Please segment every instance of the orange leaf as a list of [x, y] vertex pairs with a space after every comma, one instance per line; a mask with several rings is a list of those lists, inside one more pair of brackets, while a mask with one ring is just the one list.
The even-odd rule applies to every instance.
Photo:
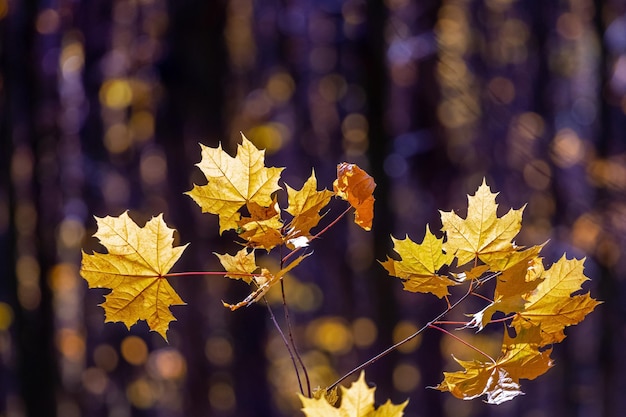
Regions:
[[374, 201], [373, 192], [376, 186], [372, 177], [356, 165], [344, 162], [337, 165], [337, 178], [333, 184], [334, 191], [338, 197], [349, 202], [351, 206], [356, 209], [355, 218], [355, 223], [367, 231], [371, 230], [373, 218]]
[[202, 186], [194, 185], [193, 189], [186, 193], [206, 212], [219, 215], [220, 233], [229, 229], [237, 229], [237, 223], [241, 217], [239, 211], [247, 202], [254, 202], [263, 207], [267, 207], [273, 204], [271, 194], [280, 188], [278, 182], [283, 168], [266, 168], [264, 161], [265, 151], [259, 150], [242, 134], [242, 144], [238, 146], [237, 155], [233, 158], [222, 150], [221, 144], [216, 148], [207, 147], [201, 144], [202, 152], [202, 160], [197, 165], [208, 179], [208, 184]]
[[151, 330], [156, 331], [165, 339], [170, 322], [176, 320], [169, 309], [170, 305], [185, 305], [183, 301], [164, 277], [181, 255], [187, 245], [173, 247], [173, 229], [168, 228], [161, 214], [147, 222], [143, 228], [138, 226], [125, 212], [118, 217], [96, 218], [98, 227], [97, 231], [94, 235], [107, 249], [108, 253], [82, 254], [81, 274], [91, 288], [111, 288], [111, 292], [105, 296], [105, 301], [101, 306], [105, 309], [106, 322], [122, 322], [129, 328], [139, 320], [146, 320]]

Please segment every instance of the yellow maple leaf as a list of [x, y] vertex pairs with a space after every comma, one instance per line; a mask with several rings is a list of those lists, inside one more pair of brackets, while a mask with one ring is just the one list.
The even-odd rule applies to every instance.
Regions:
[[[267, 269], [263, 268], [259, 274], [253, 275], [249, 283], [254, 283], [258, 287], [240, 303], [232, 304], [222, 302], [223, 305], [233, 311], [245, 306], [247, 306], [259, 300], [276, 284], [282, 280], [285, 275], [298, 265], [303, 260], [311, 254], [300, 255], [288, 265], [284, 267], [274, 274]], [[234, 271], [234, 275], [242, 271]]]
[[505, 333], [502, 350], [500, 357], [493, 362], [471, 361], [465, 361], [454, 358], [464, 369], [463, 371], [451, 372], [444, 372], [444, 380], [435, 389], [442, 391], [448, 391], [458, 398], [466, 400], [474, 399], [486, 395], [486, 402], [492, 404], [500, 404], [523, 394], [519, 383], [520, 379], [534, 379], [549, 370], [552, 365], [550, 357], [551, 349], [539, 350], [541, 341], [540, 330], [538, 326], [533, 326], [518, 334], [515, 338], [511, 338]]
[[249, 252], [247, 248], [243, 248], [234, 255], [214, 253], [218, 258], [223, 267], [227, 272], [224, 276], [234, 279], [240, 279], [249, 284], [252, 282], [253, 277], [252, 273], [258, 269], [256, 262], [254, 250]]
[[236, 229], [241, 216], [239, 211], [247, 202], [253, 202], [264, 207], [268, 207], [273, 203], [271, 194], [280, 188], [278, 182], [283, 168], [266, 168], [264, 160], [265, 151], [257, 149], [242, 133], [242, 142], [238, 147], [236, 156], [232, 157], [222, 150], [221, 144], [216, 148], [207, 147], [201, 144], [202, 154], [202, 160], [197, 165], [208, 179], [208, 184], [201, 186], [195, 184], [193, 189], [186, 193], [206, 212], [219, 215], [220, 235], [224, 230]]
[[523, 296], [534, 290], [542, 280], [544, 270], [542, 261], [538, 256], [542, 246], [534, 246], [525, 250], [513, 252], [507, 257], [499, 257], [498, 262], [502, 271], [497, 278], [494, 294], [494, 301], [482, 310], [472, 315], [473, 317], [467, 327], [477, 327], [479, 332], [490, 320], [494, 313], [498, 311], [508, 314], [522, 311], [527, 301]]
[[400, 261], [388, 257], [386, 261], [381, 263], [390, 274], [403, 280], [404, 289], [411, 292], [432, 293], [441, 298], [449, 294], [448, 287], [457, 283], [444, 275], [440, 275], [436, 272], [445, 265], [449, 265], [453, 258], [452, 254], [445, 253], [442, 249], [443, 239], [439, 239], [434, 236], [427, 225], [423, 241], [418, 244], [406, 237], [402, 241], [392, 237], [395, 252], [402, 257]]
[[375, 388], [368, 387], [365, 381], [365, 373], [362, 371], [357, 381], [351, 384], [349, 388], [341, 387], [341, 397], [339, 406], [334, 408], [324, 396], [317, 398], [308, 398], [298, 394], [303, 406], [302, 410], [307, 417], [402, 417], [404, 409], [408, 403], [408, 400], [401, 404], [395, 405], [388, 401], [380, 407], [376, 409], [374, 405], [374, 400]]
[[486, 263], [491, 262], [501, 254], [505, 256], [516, 248], [511, 241], [519, 233], [521, 226], [522, 214], [524, 207], [516, 210], [512, 209], [502, 217], [497, 218], [497, 210], [498, 206], [495, 201], [497, 193], [492, 193], [485, 179], [474, 196], [468, 195], [468, 208], [466, 220], [460, 217], [452, 211], [448, 212], [440, 211], [442, 224], [442, 229], [446, 234], [447, 240], [444, 245], [444, 250], [448, 253], [452, 253], [456, 255], [459, 267], [479, 258]]
[[580, 260], [574, 259], [569, 260], [564, 256], [555, 263], [542, 275], [543, 281], [538, 284], [536, 288], [525, 297], [526, 303], [523, 310], [513, 319], [512, 324], [515, 328], [519, 332], [532, 325], [540, 325], [543, 345], [561, 342], [565, 337], [564, 328], [578, 323], [600, 303], [591, 297], [589, 293], [572, 296], [572, 293], [579, 291], [583, 283], [588, 279], [584, 274], [584, 259]]
[[333, 189], [337, 196], [349, 202], [351, 206], [355, 208], [355, 223], [367, 231], [371, 230], [373, 219], [374, 199], [373, 194], [376, 184], [371, 176], [356, 165], [344, 162], [337, 165], [337, 178], [333, 184]]
[[106, 247], [108, 254], [98, 253], [88, 254], [83, 251], [80, 273], [90, 288], [108, 288], [112, 290], [105, 298], [105, 302], [100, 305], [105, 309], [106, 322], [122, 322], [129, 328], [139, 320], [146, 320], [151, 330], [156, 331], [165, 339], [170, 322], [176, 320], [168, 307], [175, 305], [184, 305], [184, 302], [166, 280], [165, 276], [179, 258], [187, 245], [173, 247], [173, 229], [168, 228], [161, 214], [147, 222], [144, 227], [139, 227], [125, 211], [118, 217], [96, 218], [98, 227], [97, 231], [94, 235]]
[[248, 245], [252, 247], [257, 247], [265, 249], [269, 252], [274, 247], [282, 244], [284, 240], [282, 233], [283, 225], [280, 215], [280, 209], [278, 203], [274, 200], [272, 204], [268, 207], [263, 207], [253, 202], [246, 203], [246, 205], [251, 217], [244, 217], [237, 222], [239, 235], [242, 238], [246, 240]]
[[296, 239], [303, 237], [310, 241], [310, 230], [318, 224], [321, 218], [319, 212], [328, 204], [333, 193], [326, 189], [319, 191], [317, 189], [317, 181], [313, 170], [310, 176], [299, 191], [286, 185], [288, 197], [288, 206], [285, 210], [294, 217], [288, 225], [288, 231], [287, 242], [290, 246], [294, 246], [291, 242]]

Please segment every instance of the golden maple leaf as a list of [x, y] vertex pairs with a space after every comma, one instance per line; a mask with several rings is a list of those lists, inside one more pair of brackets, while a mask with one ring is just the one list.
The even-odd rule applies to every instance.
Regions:
[[548, 371], [553, 364], [550, 358], [551, 349], [540, 350], [541, 344], [540, 327], [532, 326], [517, 334], [516, 338], [511, 338], [505, 332], [501, 355], [495, 362], [465, 361], [454, 358], [464, 369], [463, 371], [451, 372], [444, 372], [444, 380], [435, 388], [441, 391], [448, 391], [458, 398], [466, 400], [474, 399], [484, 395], [488, 396], [486, 402], [492, 404], [500, 404], [523, 394], [519, 383], [519, 379], [527, 379], [531, 380]]
[[568, 260], [564, 254], [561, 259], [552, 265], [542, 276], [543, 280], [539, 283], [535, 289], [524, 297], [526, 302], [523, 310], [517, 314], [511, 323], [519, 333], [531, 325], [540, 325], [543, 345], [561, 342], [565, 337], [564, 328], [578, 323], [600, 303], [591, 297], [589, 293], [571, 296], [581, 289], [582, 283], [589, 279], [584, 274], [584, 259], [580, 260], [574, 259]]
[[299, 191], [286, 185], [288, 197], [288, 206], [285, 210], [294, 217], [288, 225], [288, 230], [287, 243], [293, 246], [294, 239], [303, 238], [310, 241], [310, 230], [318, 224], [321, 218], [319, 212], [328, 204], [333, 193], [326, 189], [319, 191], [317, 189], [317, 181], [313, 170], [310, 176]]
[[400, 261], [387, 257], [386, 261], [381, 263], [391, 276], [397, 277], [403, 280], [404, 289], [411, 292], [432, 293], [441, 298], [449, 294], [448, 287], [457, 283], [444, 275], [440, 275], [436, 272], [445, 265], [449, 265], [454, 256], [442, 250], [443, 239], [439, 239], [434, 236], [427, 225], [423, 241], [419, 244], [414, 242], [407, 237], [403, 240], [399, 240], [392, 237], [395, 252], [402, 257]]
[[[253, 275], [249, 280], [245, 280], [251, 284], [253, 283], [258, 287], [240, 303], [232, 304], [222, 302], [223, 305], [233, 311], [245, 306], [247, 306], [259, 300], [276, 284], [282, 280], [285, 275], [298, 265], [303, 260], [310, 255], [310, 253], [301, 255], [274, 274], [263, 267], [260, 273]], [[238, 262], [221, 262], [228, 272], [227, 276], [234, 276], [241, 275], [242, 271]], [[246, 260], [246, 270], [252, 268], [248, 260]], [[235, 256], [239, 258], [241, 251]]]
[[111, 292], [105, 296], [105, 302], [100, 305], [105, 309], [106, 322], [122, 322], [129, 328], [139, 320], [146, 320], [150, 329], [157, 332], [165, 339], [170, 322], [176, 320], [168, 307], [175, 305], [184, 305], [184, 302], [166, 280], [165, 276], [179, 258], [187, 245], [174, 247], [173, 229], [168, 228], [161, 214], [148, 221], [144, 227], [139, 227], [129, 216], [127, 211], [116, 217], [96, 218], [98, 227], [97, 231], [94, 235], [106, 247], [108, 254], [98, 253], [88, 254], [83, 251], [80, 273], [90, 288], [111, 288]]
[[521, 229], [522, 214], [524, 207], [516, 210], [512, 209], [502, 217], [497, 218], [497, 210], [498, 206], [495, 201], [497, 193], [492, 193], [484, 180], [474, 196], [468, 195], [468, 208], [466, 220], [460, 217], [452, 211], [448, 212], [440, 211], [442, 224], [442, 229], [446, 234], [447, 240], [444, 245], [444, 250], [448, 253], [452, 253], [456, 255], [459, 267], [479, 258], [487, 264], [491, 262], [501, 254], [505, 256], [509, 252], [515, 249], [512, 241]]
[[246, 205], [251, 217], [244, 217], [237, 221], [239, 236], [246, 240], [248, 245], [252, 247], [257, 247], [265, 249], [269, 252], [274, 247], [282, 244], [284, 240], [282, 233], [283, 224], [280, 215], [280, 209], [277, 202], [273, 199], [273, 203], [268, 207], [263, 207], [253, 202], [246, 203]]
[[243, 248], [234, 255], [214, 253], [218, 258], [223, 267], [228, 272], [224, 276], [234, 279], [240, 279], [249, 284], [252, 282], [253, 276], [253, 272], [258, 269], [256, 262], [254, 250], [249, 252], [247, 248]]
[[527, 301], [523, 296], [534, 290], [543, 279], [541, 277], [544, 271], [543, 264], [538, 255], [543, 246], [541, 245], [524, 250], [512, 252], [506, 257], [499, 256], [497, 262], [501, 272], [497, 278], [493, 299], [494, 301], [478, 313], [472, 314], [473, 318], [467, 327], [477, 327], [480, 332], [488, 323], [495, 312], [499, 311], [506, 314], [522, 311]]
[[239, 211], [246, 203], [253, 202], [263, 207], [267, 207], [274, 203], [270, 195], [280, 188], [278, 182], [283, 168], [266, 168], [264, 160], [265, 151], [257, 149], [242, 133], [242, 142], [238, 147], [236, 156], [232, 157], [222, 150], [221, 144], [216, 148], [207, 147], [201, 144], [202, 154], [202, 160], [197, 165], [208, 179], [208, 184], [201, 186], [194, 184], [194, 188], [186, 193], [201, 207], [203, 212], [219, 215], [220, 235], [224, 230], [237, 229], [241, 215]]
[[356, 165], [344, 162], [337, 165], [337, 178], [333, 184], [333, 189], [337, 196], [349, 202], [351, 206], [355, 208], [355, 223], [367, 231], [371, 230], [373, 219], [374, 199], [373, 194], [376, 184], [371, 176]]
[[302, 410], [306, 417], [401, 417], [404, 415], [403, 411], [408, 403], [408, 400], [401, 404], [397, 405], [392, 404], [389, 400], [380, 407], [375, 408], [374, 401], [375, 388], [368, 387], [365, 381], [365, 373], [362, 371], [358, 379], [349, 388], [341, 387], [341, 398], [339, 407], [334, 407], [323, 395], [319, 398], [308, 398], [298, 394], [303, 406]]

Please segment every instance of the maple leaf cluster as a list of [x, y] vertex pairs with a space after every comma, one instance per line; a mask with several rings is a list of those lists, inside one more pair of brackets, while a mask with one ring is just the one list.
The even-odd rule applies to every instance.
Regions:
[[[533, 379], [547, 371], [553, 365], [550, 358], [551, 346], [565, 339], [564, 327], [577, 324], [599, 304], [589, 293], [573, 295], [581, 290], [581, 285], [588, 279], [583, 272], [584, 260], [568, 259], [564, 256], [546, 270], [539, 254], [544, 244], [522, 249], [512, 241], [520, 233], [523, 209], [511, 209], [501, 217], [497, 216], [496, 193], [492, 193], [484, 180], [475, 194], [468, 196], [467, 218], [462, 218], [453, 211], [440, 211], [444, 237], [438, 238], [427, 228], [422, 242], [417, 243], [407, 238], [400, 240], [392, 238], [397, 259], [389, 258], [381, 263], [391, 276], [399, 277], [407, 291], [433, 294], [441, 298], [449, 295], [449, 287], [469, 282], [471, 293], [490, 280], [495, 279], [496, 283], [489, 303], [480, 311], [473, 314], [466, 327], [481, 330], [489, 324], [496, 311], [507, 315], [507, 325], [514, 337], [505, 332], [500, 357], [486, 361], [465, 361], [453, 358], [463, 367], [463, 371], [444, 373], [444, 379], [436, 388], [442, 391], [448, 391], [458, 398], [471, 399], [485, 395], [488, 403], [499, 404], [522, 394], [519, 379]], [[451, 271], [456, 267], [457, 272], [439, 273], [444, 267]]]
[[[219, 215], [219, 231], [235, 230], [246, 246], [234, 255], [216, 254], [224, 267], [228, 278], [241, 279], [256, 287], [246, 299], [234, 305], [223, 303], [233, 310], [257, 301], [288, 272], [299, 264], [308, 255], [300, 255], [275, 273], [256, 265], [254, 249], [263, 249], [269, 251], [278, 245], [285, 245], [294, 251], [306, 247], [315, 236], [312, 232], [322, 218], [322, 212], [333, 196], [346, 200], [355, 211], [355, 223], [366, 230], [370, 230], [373, 217], [373, 191], [376, 185], [370, 176], [354, 164], [343, 163], [338, 165], [334, 191], [324, 189], [318, 190], [314, 170], [299, 191], [285, 184], [288, 206], [282, 211], [277, 201], [276, 192], [282, 189], [278, 182], [284, 168], [266, 167], [264, 151], [256, 148], [244, 135], [234, 158], [229, 155], [220, 146], [212, 148], [201, 145], [202, 160], [197, 164], [209, 182], [205, 185], [196, 185], [187, 193], [205, 212]], [[139, 320], [146, 320], [150, 329], [157, 332], [166, 340], [169, 323], [176, 320], [168, 307], [185, 303], [167, 281], [171, 269], [188, 245], [173, 247], [173, 232], [164, 221], [162, 214], [140, 227], [125, 213], [117, 217], [96, 218], [98, 229], [94, 235], [109, 253], [82, 253], [81, 274], [91, 288], [111, 288], [103, 304], [107, 322], [122, 322], [129, 328]], [[291, 217], [285, 221], [285, 212]]]
[[[540, 254], [544, 244], [526, 248], [517, 246], [513, 241], [520, 231], [524, 207], [510, 210], [498, 218], [496, 197], [484, 180], [475, 194], [468, 196], [467, 216], [463, 218], [453, 212], [440, 211], [443, 236], [437, 237], [427, 224], [422, 242], [392, 238], [394, 254], [380, 263], [389, 274], [401, 280], [405, 290], [417, 293], [430, 293], [446, 300], [448, 308], [426, 327], [437, 328], [438, 321], [470, 295], [478, 295], [487, 302], [481, 310], [472, 314], [465, 327], [480, 331], [493, 322], [494, 313], [504, 315], [495, 321], [505, 324], [500, 354], [495, 359], [480, 350], [483, 359], [464, 360], [453, 358], [464, 370], [444, 373], [444, 380], [434, 388], [466, 400], [486, 396], [487, 403], [500, 404], [522, 394], [519, 380], [533, 379], [546, 372], [553, 364], [550, 358], [552, 345], [565, 339], [565, 328], [578, 323], [599, 304], [589, 293], [580, 293], [585, 280], [583, 260], [562, 258], [547, 269]], [[265, 154], [243, 136], [234, 158], [220, 147], [212, 148], [201, 145], [201, 160], [197, 165], [206, 177], [207, 185], [194, 185], [187, 194], [207, 213], [218, 215], [220, 234], [233, 230], [243, 247], [233, 255], [215, 253], [226, 272], [219, 273], [229, 278], [243, 281], [252, 287], [251, 293], [241, 302], [223, 305], [233, 310], [261, 300], [270, 289], [309, 256], [303, 249], [350, 210], [354, 210], [356, 224], [365, 230], [372, 228], [375, 181], [357, 165], [344, 162], [338, 165], [333, 190], [319, 189], [314, 170], [299, 190], [280, 182], [283, 168], [265, 167]], [[174, 229], [168, 228], [161, 213], [141, 227], [125, 212], [117, 217], [96, 218], [98, 228], [94, 235], [106, 249], [106, 253], [82, 253], [81, 274], [91, 288], [110, 288], [103, 304], [106, 322], [122, 322], [129, 328], [140, 320], [145, 320], [150, 328], [166, 339], [170, 323], [176, 320], [169, 307], [185, 304], [167, 280], [176, 275], [208, 273], [170, 273], [187, 246], [174, 246]], [[306, 416], [402, 416], [407, 402], [396, 406], [389, 401], [376, 409], [374, 405], [374, 389], [367, 386], [362, 372], [360, 378], [349, 388], [341, 388], [340, 406], [327, 395], [316, 398], [301, 397]], [[255, 250], [270, 251], [278, 246], [289, 248], [288, 254], [281, 259], [279, 271], [272, 271], [257, 265]], [[326, 227], [316, 231], [333, 196], [348, 202], [349, 208]], [[468, 285], [467, 293], [453, 304], [449, 302], [450, 287]], [[287, 206], [281, 209], [276, 195], [282, 189], [286, 194]], [[366, 363], [347, 374], [365, 367]], [[486, 288], [493, 291], [484, 295]]]

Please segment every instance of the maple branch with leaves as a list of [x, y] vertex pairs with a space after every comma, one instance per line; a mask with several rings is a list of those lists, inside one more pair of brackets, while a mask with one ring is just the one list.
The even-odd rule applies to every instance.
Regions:
[[[250, 294], [238, 303], [223, 305], [233, 311], [263, 300], [290, 356], [298, 381], [304, 413], [309, 417], [322, 415], [381, 416], [401, 417], [408, 401], [396, 406], [389, 401], [376, 409], [373, 400], [374, 388], [367, 388], [363, 371], [350, 388], [342, 387], [339, 406], [334, 389], [349, 376], [364, 369], [430, 328], [440, 331], [468, 346], [488, 361], [454, 359], [464, 370], [444, 373], [444, 380], [435, 388], [466, 400], [486, 396], [486, 403], [500, 404], [522, 394], [519, 380], [536, 378], [553, 366], [550, 356], [554, 344], [563, 341], [566, 327], [579, 323], [600, 303], [587, 293], [579, 294], [583, 283], [588, 279], [584, 274], [584, 260], [561, 258], [547, 269], [540, 254], [545, 244], [524, 248], [513, 243], [521, 228], [523, 207], [509, 211], [498, 218], [496, 198], [484, 179], [474, 195], [468, 195], [467, 215], [464, 219], [454, 212], [440, 211], [443, 236], [437, 237], [427, 224], [422, 242], [391, 237], [394, 252], [380, 263], [390, 276], [399, 278], [406, 292], [431, 294], [445, 300], [447, 307], [414, 333], [359, 365], [311, 398], [311, 381], [295, 342], [285, 292], [285, 280], [290, 272], [312, 254], [304, 249], [340, 221], [349, 211], [354, 211], [354, 222], [365, 231], [371, 230], [374, 213], [374, 179], [358, 166], [345, 162], [338, 165], [333, 190], [318, 190], [314, 169], [299, 191], [284, 183], [288, 206], [282, 210], [275, 194], [284, 188], [279, 185], [283, 168], [265, 167], [264, 153], [243, 136], [234, 158], [221, 149], [201, 146], [201, 160], [197, 165], [207, 179], [207, 185], [195, 185], [187, 194], [207, 213], [219, 216], [219, 234], [229, 230], [235, 231], [243, 248], [233, 255], [215, 253], [225, 271], [189, 272], [169, 272], [189, 244], [174, 246], [173, 229], [169, 228], [160, 213], [140, 228], [125, 212], [117, 217], [96, 218], [98, 228], [94, 235], [106, 249], [106, 253], [82, 253], [81, 275], [90, 288], [110, 288], [103, 304], [106, 322], [122, 322], [129, 328], [141, 319], [166, 340], [170, 323], [176, 320], [169, 307], [186, 304], [167, 280], [173, 277], [219, 275], [244, 282], [251, 286]], [[459, 324], [479, 332], [492, 323], [500, 323], [503, 332], [500, 356], [493, 357], [439, 325]], [[466, 324], [441, 320], [473, 295], [486, 303], [482, 310], [468, 314], [471, 318]], [[281, 328], [265, 296], [279, 282], [288, 336]], [[314, 233], [332, 196], [344, 200], [349, 206], [327, 225]], [[255, 255], [256, 250], [271, 251], [280, 247], [280, 266], [276, 272], [258, 265]], [[449, 288], [467, 285], [467, 291], [451, 304]], [[477, 292], [489, 281], [496, 281], [487, 294]], [[305, 375], [307, 397], [300, 376], [300, 367]], [[505, 317], [493, 319], [497, 312]]]

